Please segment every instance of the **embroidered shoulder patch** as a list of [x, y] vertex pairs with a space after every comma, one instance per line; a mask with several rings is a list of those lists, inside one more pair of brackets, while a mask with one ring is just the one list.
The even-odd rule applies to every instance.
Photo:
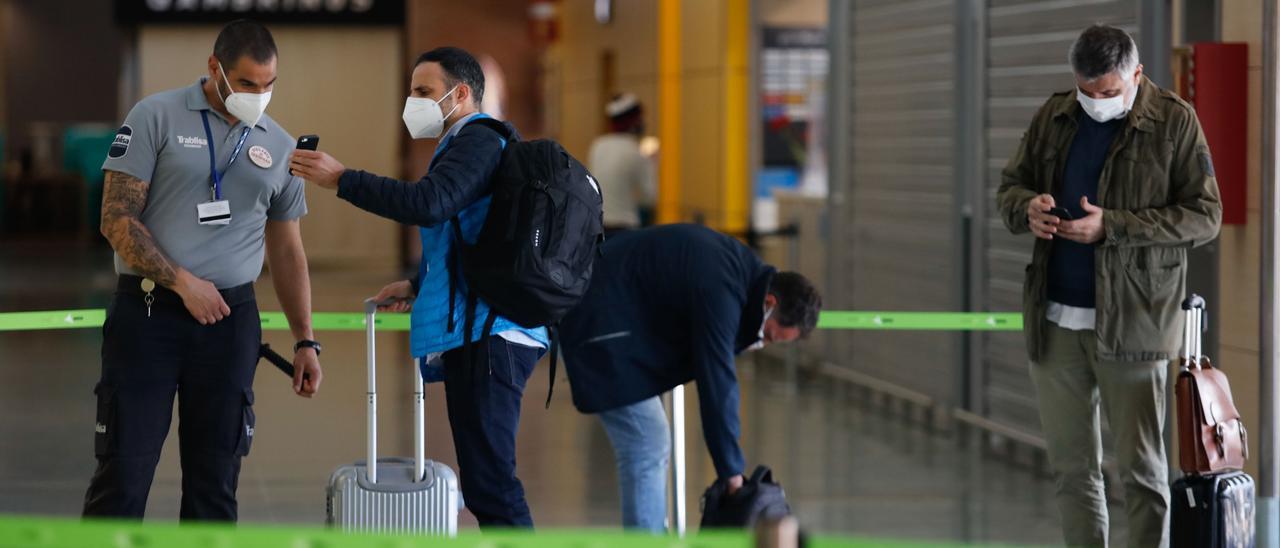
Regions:
[[118, 131], [109, 149], [108, 156], [114, 159], [124, 157], [127, 153], [131, 141], [132, 129], [129, 125], [122, 125]]
[[1197, 151], [1198, 157], [1202, 171], [1210, 177], [1216, 177], [1212, 159], [1209, 150], [1204, 147], [1200, 147]]

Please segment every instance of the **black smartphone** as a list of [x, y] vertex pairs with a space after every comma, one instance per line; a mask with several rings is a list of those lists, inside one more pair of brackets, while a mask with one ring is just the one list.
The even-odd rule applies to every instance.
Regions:
[[302, 135], [297, 139], [296, 148], [298, 149], [314, 151], [317, 150], [320, 138], [316, 135]]
[[[319, 141], [319, 136], [311, 134], [309, 135], [303, 135], [298, 138], [296, 145], [296, 149], [313, 151], [317, 150]], [[288, 174], [293, 175], [291, 168]]]
[[1063, 220], [1073, 220], [1073, 217], [1069, 211], [1063, 207], [1055, 206], [1051, 207], [1048, 213]]

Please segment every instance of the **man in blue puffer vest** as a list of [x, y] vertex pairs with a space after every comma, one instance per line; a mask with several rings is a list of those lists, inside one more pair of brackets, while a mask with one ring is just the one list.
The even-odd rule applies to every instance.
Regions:
[[[360, 171], [349, 170], [326, 153], [298, 150], [289, 164], [297, 175], [324, 188], [337, 190], [338, 197], [379, 216], [419, 226], [423, 249], [419, 277], [386, 285], [375, 298], [381, 301], [394, 299], [398, 302], [381, 310], [411, 313], [411, 352], [421, 362], [426, 382], [443, 379], [460, 472], [463, 497], [482, 527], [532, 527], [532, 520], [520, 479], [515, 476], [515, 443], [521, 400], [526, 381], [548, 344], [545, 328], [525, 329], [500, 316], [496, 318], [490, 337], [480, 340], [489, 308], [482, 299], [476, 306], [473, 334], [463, 337], [467, 290], [462, 274], [453, 271], [455, 215], [467, 242], [474, 243], [489, 210], [490, 182], [506, 143], [494, 130], [467, 122], [487, 115], [479, 112], [484, 90], [484, 77], [478, 62], [464, 50], [444, 46], [420, 55], [415, 65], [403, 117], [413, 138], [440, 139], [426, 176], [413, 183]], [[449, 303], [451, 276], [457, 290]], [[474, 342], [464, 349], [464, 339]]]

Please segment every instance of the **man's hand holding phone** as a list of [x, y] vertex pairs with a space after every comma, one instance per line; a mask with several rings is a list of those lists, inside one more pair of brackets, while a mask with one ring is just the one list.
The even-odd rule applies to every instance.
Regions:
[[289, 161], [290, 172], [295, 175], [326, 189], [333, 190], [337, 189], [340, 177], [345, 170], [345, 166], [326, 153], [316, 151], [319, 139], [316, 135], [308, 135], [300, 138], [295, 151], [291, 155]]
[[1040, 194], [1030, 201], [1027, 208], [1028, 224], [1030, 229], [1035, 236], [1043, 239], [1052, 240], [1063, 217], [1052, 214], [1056, 209], [1058, 213], [1065, 213], [1065, 209], [1057, 207], [1053, 196], [1049, 194]]
[[[316, 135], [313, 134], [309, 135], [304, 135], [299, 137], [296, 144], [295, 149], [300, 150], [316, 151], [318, 149], [319, 137]], [[294, 175], [293, 169], [289, 168], [289, 175]]]
[[1063, 207], [1059, 206], [1054, 206], [1049, 209], [1048, 214], [1057, 218], [1061, 221], [1067, 221], [1074, 220], [1074, 218], [1070, 211]]
[[1103, 209], [1089, 202], [1088, 197], [1086, 196], [1080, 199], [1080, 207], [1086, 214], [1081, 218], [1062, 222], [1057, 228], [1057, 235], [1071, 241], [1083, 244], [1093, 244], [1105, 238], [1105, 229], [1103, 223]]

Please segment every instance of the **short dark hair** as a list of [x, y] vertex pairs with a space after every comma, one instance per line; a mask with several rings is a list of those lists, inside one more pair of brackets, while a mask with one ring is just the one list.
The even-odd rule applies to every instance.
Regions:
[[817, 290], [809, 280], [799, 273], [787, 271], [774, 274], [768, 292], [777, 299], [777, 304], [770, 317], [775, 318], [782, 327], [799, 327], [802, 338], [807, 338], [816, 327], [823, 300]]
[[[1084, 30], [1071, 46], [1068, 55], [1069, 61], [1075, 74], [1089, 82], [1115, 72], [1125, 73], [1135, 71], [1139, 58], [1139, 54], [1136, 44], [1130, 35], [1121, 29], [1106, 25], [1096, 24]], [[1130, 76], [1128, 73], [1121, 76]]]
[[477, 106], [482, 103], [485, 83], [484, 73], [479, 63], [471, 54], [461, 48], [453, 47], [441, 47], [425, 52], [419, 56], [414, 66], [415, 67], [427, 62], [434, 62], [440, 64], [445, 75], [445, 82], [451, 88], [461, 83], [468, 85], [471, 89], [473, 101]]
[[277, 56], [277, 47], [269, 30], [261, 24], [253, 20], [240, 19], [227, 24], [220, 32], [214, 44], [214, 55], [222, 64], [224, 68], [232, 66], [243, 56], [248, 56], [255, 62], [259, 64], [267, 63]]

